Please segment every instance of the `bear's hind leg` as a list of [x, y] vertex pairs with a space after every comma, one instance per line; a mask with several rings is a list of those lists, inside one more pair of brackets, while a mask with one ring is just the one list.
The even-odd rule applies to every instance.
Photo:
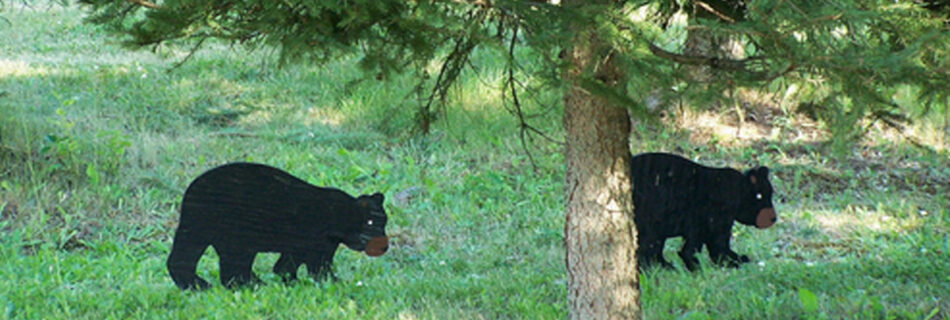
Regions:
[[281, 277], [284, 282], [287, 283], [297, 280], [297, 271], [304, 260], [298, 255], [287, 253], [282, 253], [278, 260], [273, 267], [273, 272]]
[[658, 265], [664, 268], [672, 268], [672, 264], [666, 261], [663, 255], [663, 251], [665, 244], [665, 238], [661, 239], [643, 239], [639, 245], [638, 243], [637, 254], [638, 269], [644, 270], [643, 269]]
[[260, 281], [252, 271], [252, 266], [256, 253], [250, 251], [238, 249], [234, 250], [228, 249], [220, 249], [216, 248], [219, 256], [220, 276], [220, 280], [223, 285], [229, 288], [233, 288], [247, 285], [253, 283], [259, 283]]
[[210, 284], [196, 275], [196, 267], [208, 244], [199, 244], [189, 241], [182, 237], [176, 236], [169, 256], [166, 262], [167, 269], [171, 277], [177, 286], [182, 290], [190, 290], [194, 289], [201, 290], [209, 288]]
[[690, 271], [696, 271], [699, 267], [699, 261], [696, 255], [702, 248], [703, 242], [699, 240], [699, 237], [692, 235], [685, 236], [685, 242], [678, 254], [683, 261], [686, 267]]

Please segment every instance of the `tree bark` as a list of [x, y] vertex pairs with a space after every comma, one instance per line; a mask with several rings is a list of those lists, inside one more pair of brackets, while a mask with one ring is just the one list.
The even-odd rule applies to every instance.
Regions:
[[639, 286], [635, 255], [636, 247], [636, 231], [633, 220], [632, 189], [629, 174], [629, 148], [630, 124], [627, 110], [604, 98], [593, 95], [582, 88], [582, 78], [590, 76], [608, 86], [616, 86], [620, 77], [620, 72], [610, 57], [608, 48], [590, 32], [580, 32], [574, 42], [574, 47], [565, 52], [571, 65], [565, 75], [568, 85], [564, 98], [564, 114], [563, 123], [566, 133], [566, 181], [565, 185], [566, 209], [565, 240], [568, 277], [568, 299], [571, 319], [640, 319]]

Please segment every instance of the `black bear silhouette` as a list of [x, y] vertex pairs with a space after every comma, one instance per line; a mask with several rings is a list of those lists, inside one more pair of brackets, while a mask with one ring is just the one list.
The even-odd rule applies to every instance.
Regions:
[[383, 207], [383, 194], [365, 195], [355, 198], [338, 189], [317, 187], [276, 168], [255, 163], [231, 163], [214, 168], [202, 174], [191, 183], [183, 196], [180, 219], [167, 265], [170, 276], [180, 289], [204, 289], [210, 287], [207, 282], [196, 275], [196, 265], [208, 246], [213, 246], [219, 257], [220, 280], [227, 288], [260, 281], [252, 272], [252, 265], [256, 254], [260, 252], [277, 252], [282, 254], [272, 269], [286, 281], [295, 280], [298, 267], [305, 263], [309, 274], [317, 280], [334, 277], [331, 269], [334, 253], [341, 242], [355, 251], [363, 251], [370, 256], [380, 256], [389, 248], [385, 231], [387, 217]]
[[744, 174], [734, 169], [706, 167], [676, 155], [663, 153], [648, 153], [632, 156], [631, 169], [634, 190], [635, 222], [638, 233], [637, 259], [639, 266], [644, 267], [657, 263], [665, 267], [672, 267], [663, 257], [662, 253], [666, 238], [681, 236], [686, 240], [679, 254], [688, 270], [696, 270], [699, 262], [695, 255], [705, 244], [713, 261], [735, 267], [750, 260], [746, 255], [739, 255], [730, 248], [731, 230], [735, 221], [763, 229], [772, 226], [777, 219], [771, 200], [773, 189], [768, 179], [768, 168], [760, 167], [748, 170]]

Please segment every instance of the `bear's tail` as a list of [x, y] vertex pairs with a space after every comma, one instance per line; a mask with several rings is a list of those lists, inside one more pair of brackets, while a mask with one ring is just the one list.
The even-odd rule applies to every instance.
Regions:
[[176, 233], [171, 252], [166, 263], [170, 276], [178, 287], [183, 290], [201, 290], [209, 288], [210, 284], [196, 275], [196, 270], [198, 262], [209, 244], [201, 242], [197, 242], [187, 237], [183, 237], [180, 231]]

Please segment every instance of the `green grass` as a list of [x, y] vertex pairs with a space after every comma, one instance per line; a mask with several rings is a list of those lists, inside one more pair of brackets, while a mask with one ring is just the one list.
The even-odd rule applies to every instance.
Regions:
[[[414, 98], [410, 76], [383, 83], [360, 81], [352, 59], [321, 66], [292, 66], [279, 70], [262, 65], [267, 53], [248, 53], [221, 46], [201, 52], [181, 68], [168, 71], [185, 53], [162, 47], [157, 53], [126, 51], [95, 27], [82, 24], [78, 9], [42, 6], [23, 8], [11, 3], [0, 13], [10, 24], [0, 23], [0, 203], [0, 319], [315, 318], [445, 319], [562, 318], [566, 313], [566, 284], [562, 242], [563, 218], [562, 185], [563, 165], [559, 146], [539, 140], [531, 149], [538, 168], [534, 169], [521, 148], [514, 119], [506, 114], [495, 90], [501, 71], [489, 68], [460, 85], [447, 112], [429, 137], [410, 134]], [[697, 143], [689, 138], [692, 131], [637, 127], [632, 151], [671, 150], [712, 165], [749, 166], [763, 163], [773, 168], [779, 224], [763, 231], [737, 226], [734, 247], [756, 261], [739, 269], [707, 268], [698, 273], [654, 269], [642, 276], [643, 304], [648, 319], [938, 319], [950, 317], [950, 159], [946, 145], [937, 143], [927, 152], [877, 132], [848, 155], [831, 158], [815, 143], [772, 138], [732, 143], [728, 136]], [[378, 259], [340, 248], [334, 265], [340, 282], [282, 285], [269, 270], [276, 258], [272, 253], [259, 256], [254, 269], [268, 284], [251, 289], [183, 293], [176, 289], [164, 269], [181, 195], [191, 178], [218, 164], [243, 159], [279, 166], [313, 183], [338, 187], [352, 194], [385, 192], [393, 249]], [[198, 270], [203, 277], [217, 283], [216, 255], [209, 249]], [[534, 120], [540, 128], [560, 136], [556, 110]], [[679, 265], [674, 252], [681, 241], [672, 241], [666, 256]], [[540, 102], [557, 103], [556, 94], [542, 92]], [[480, 61], [498, 59], [486, 54]]]

